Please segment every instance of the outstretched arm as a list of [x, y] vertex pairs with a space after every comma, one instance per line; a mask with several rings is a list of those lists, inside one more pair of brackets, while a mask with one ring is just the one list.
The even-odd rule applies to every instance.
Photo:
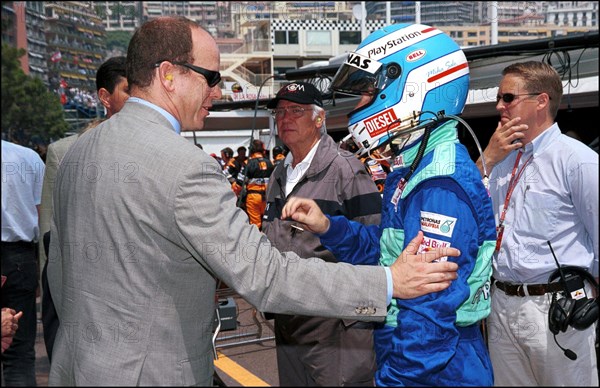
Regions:
[[[434, 263], [433, 261], [445, 256], [460, 256], [460, 250], [453, 248], [438, 248], [425, 253], [417, 254], [418, 249], [423, 239], [423, 233], [419, 232], [415, 238], [411, 241], [390, 268], [391, 272], [393, 289], [393, 298], [410, 299], [430, 293], [442, 291], [450, 286], [452, 280], [457, 279], [458, 264], [448, 261]], [[323, 214], [318, 206], [313, 200], [294, 197], [287, 202], [282, 211], [282, 218], [290, 218], [303, 224], [306, 229], [314, 233], [323, 234], [329, 230], [330, 223], [328, 218]]]
[[298, 197], [290, 197], [282, 210], [281, 219], [291, 219], [303, 224], [305, 229], [316, 234], [323, 234], [329, 230], [330, 222], [328, 218], [324, 214], [314, 200]]

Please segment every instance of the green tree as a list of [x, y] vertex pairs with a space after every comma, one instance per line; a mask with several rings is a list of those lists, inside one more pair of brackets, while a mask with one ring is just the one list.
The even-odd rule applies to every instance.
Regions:
[[62, 137], [68, 128], [68, 124], [65, 120], [62, 106], [58, 95], [49, 91], [40, 79], [26, 75], [22, 70], [18, 59], [26, 53], [23, 49], [17, 49], [2, 43], [1, 60], [1, 112], [2, 116], [1, 120], [2, 130], [9, 140], [14, 141], [26, 146], [32, 146], [36, 144], [48, 144], [51, 140]]
[[108, 50], [112, 50], [116, 49], [126, 54], [128, 47], [129, 43], [132, 37], [133, 33], [129, 31], [106, 31], [106, 44]]

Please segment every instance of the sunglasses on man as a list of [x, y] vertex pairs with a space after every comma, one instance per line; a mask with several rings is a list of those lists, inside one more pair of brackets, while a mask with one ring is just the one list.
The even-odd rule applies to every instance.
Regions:
[[516, 97], [523, 96], [536, 96], [541, 94], [543, 94], [538, 92], [536, 93], [530, 93], [518, 94], [506, 93], [502, 95], [497, 95], [496, 100], [497, 103], [501, 100], [505, 103], [509, 103], [513, 102]]
[[154, 64], [154, 67], [159, 67], [162, 62], [167, 61], [172, 63], [172, 64], [185, 67], [197, 73], [202, 75], [206, 79], [207, 83], [211, 88], [217, 86], [221, 81], [221, 76], [219, 72], [210, 70], [197, 66], [185, 62], [181, 62], [162, 60]]

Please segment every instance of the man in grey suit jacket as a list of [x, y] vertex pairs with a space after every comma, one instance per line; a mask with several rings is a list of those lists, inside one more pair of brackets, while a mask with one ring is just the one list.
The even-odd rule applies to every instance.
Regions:
[[166, 17], [151, 20], [139, 28], [128, 45], [127, 74], [131, 96], [120, 112], [80, 138], [69, 150], [60, 165], [55, 186], [48, 273], [49, 283], [61, 324], [55, 343], [49, 379], [50, 385], [211, 385], [213, 365], [211, 342], [216, 280], [221, 279], [261, 311], [367, 320], [383, 320], [390, 297], [409, 298], [444, 289], [456, 278], [457, 265], [450, 262], [430, 263], [435, 258], [460, 255], [453, 247], [424, 256], [415, 254], [418, 237], [392, 268], [364, 267], [302, 259], [292, 253], [280, 254], [257, 228], [249, 223], [246, 214], [235, 206], [236, 200], [216, 160], [180, 136], [178, 131], [201, 129], [214, 99], [220, 99], [219, 51], [215, 40], [204, 30], [186, 18]]

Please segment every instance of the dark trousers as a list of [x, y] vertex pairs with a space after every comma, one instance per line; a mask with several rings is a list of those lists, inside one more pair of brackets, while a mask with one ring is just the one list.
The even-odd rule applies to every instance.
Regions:
[[10, 346], [2, 355], [1, 359], [2, 363], [3, 383], [7, 386], [36, 386], [35, 365], [35, 347], [37, 323], [36, 310], [36, 289], [38, 285], [37, 265], [37, 249], [35, 243], [21, 242], [6, 243], [2, 241], [0, 250], [2, 274], [8, 277], [1, 291], [1, 307], [11, 308], [18, 312], [22, 310], [23, 314], [19, 321], [19, 327]]
[[47, 272], [48, 260], [46, 260], [43, 270], [42, 275], [42, 319], [44, 340], [49, 362], [52, 362], [52, 351], [59, 326], [59, 321], [51, 295], [47, 279]]
[[[47, 351], [49, 362], [52, 362], [52, 353], [53, 347], [59, 326], [59, 321], [51, 295], [48, 283], [47, 274], [47, 269], [49, 260], [45, 261], [41, 277], [42, 285], [42, 320], [45, 346]], [[46, 256], [49, 257], [50, 232], [48, 230], [43, 237], [43, 244]]]

